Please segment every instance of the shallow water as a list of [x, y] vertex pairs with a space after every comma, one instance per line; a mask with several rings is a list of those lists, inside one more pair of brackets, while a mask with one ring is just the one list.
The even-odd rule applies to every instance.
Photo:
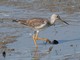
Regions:
[[[52, 59], [57, 60], [78, 60], [80, 59], [79, 55], [80, 57], [80, 42], [79, 44], [80, 40], [80, 0], [70, 0], [72, 1], [68, 0], [67, 1], [61, 0], [53, 0], [55, 1], [51, 0], [0, 0], [0, 60], [54, 60]], [[56, 25], [48, 28], [48, 29], [41, 31], [39, 35], [41, 37], [46, 37], [52, 41], [56, 39], [57, 41], [58, 39], [59, 43], [58, 45], [46, 44], [44, 43], [46, 42], [41, 41], [37, 41], [37, 43], [39, 46], [39, 48], [37, 49], [35, 48], [32, 38], [32, 34], [35, 33], [31, 30], [20, 24], [12, 22], [12, 20], [17, 19], [17, 20], [20, 19], [26, 19], [36, 17], [50, 18], [51, 14], [53, 14], [54, 13], [59, 14], [63, 20], [64, 20], [70, 24], [71, 25], [66, 25], [61, 23], [61, 22], [56, 23]], [[5, 57], [5, 59], [3, 55], [4, 50], [6, 52]], [[52, 46], [54, 48], [51, 51], [49, 50]]]

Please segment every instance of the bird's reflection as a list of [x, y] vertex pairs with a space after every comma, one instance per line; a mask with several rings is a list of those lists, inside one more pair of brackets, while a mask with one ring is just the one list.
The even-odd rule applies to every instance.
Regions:
[[34, 49], [34, 50], [32, 54], [33, 58], [32, 56], [32, 60], [39, 60], [44, 57], [48, 55], [49, 53], [50, 55], [50, 51], [51, 52], [53, 47], [52, 46], [47, 49], [49, 50], [43, 51], [39, 51], [39, 49], [38, 48]]
[[39, 51], [37, 47], [32, 54], [33, 55], [32, 60], [40, 60]]

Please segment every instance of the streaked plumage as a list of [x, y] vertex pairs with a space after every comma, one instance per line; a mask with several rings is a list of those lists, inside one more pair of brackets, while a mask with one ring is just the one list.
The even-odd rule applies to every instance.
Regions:
[[34, 29], [35, 30], [35, 34], [33, 35], [33, 39], [36, 47], [38, 47], [36, 43], [36, 40], [43, 40], [48, 42], [51, 43], [51, 41], [46, 38], [39, 38], [38, 36], [39, 30], [44, 29], [46, 27], [48, 27], [54, 25], [54, 24], [56, 20], [60, 20], [65, 23], [68, 24], [68, 23], [62, 20], [59, 15], [55, 14], [54, 13], [51, 17], [51, 19], [49, 20], [45, 18], [34, 18], [26, 20], [20, 20], [16, 21], [18, 20], [12, 20], [14, 21], [29, 27]]
[[37, 30], [42, 29], [45, 27], [47, 27], [51, 25], [49, 21], [50, 20], [48, 20], [44, 18], [31, 18], [33, 19], [25, 20], [18, 20], [18, 23], [25, 25], [29, 27]]

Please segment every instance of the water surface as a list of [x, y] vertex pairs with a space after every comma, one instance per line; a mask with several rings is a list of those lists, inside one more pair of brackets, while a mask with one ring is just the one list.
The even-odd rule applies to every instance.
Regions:
[[[8, 60], [54, 60], [52, 59], [57, 60], [78, 60], [80, 59], [79, 55], [80, 57], [80, 42], [79, 44], [80, 40], [80, 0], [53, 0], [55, 1], [51, 0], [0, 0], [0, 60], [5, 60], [3, 59]], [[12, 22], [13, 19], [27, 19], [35, 17], [39, 17], [46, 18], [50, 19], [50, 16], [54, 13], [59, 14], [63, 20], [64, 20], [70, 24], [71, 25], [67, 25], [60, 23], [62, 22], [57, 22], [55, 26], [52, 26], [47, 29], [40, 32], [39, 36], [41, 37], [50, 39], [51, 41], [55, 40], [55, 39], [59, 41], [59, 44], [57, 45], [45, 44], [45, 42], [41, 41], [37, 41], [37, 43], [39, 46], [39, 48], [37, 49], [35, 48], [32, 38], [32, 34], [34, 33], [33, 30], [31, 30], [20, 24]], [[4, 59], [3, 54], [4, 50], [6, 52], [6, 56]], [[52, 46], [53, 47], [51, 51], [49, 50]]]

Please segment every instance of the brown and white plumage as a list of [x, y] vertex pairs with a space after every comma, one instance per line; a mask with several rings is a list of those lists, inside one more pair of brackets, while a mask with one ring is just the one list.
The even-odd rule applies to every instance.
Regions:
[[34, 29], [35, 30], [39, 30], [45, 28], [43, 27], [47, 27], [51, 25], [50, 24], [49, 20], [48, 20], [44, 18], [31, 18], [33, 19], [25, 20], [18, 20], [18, 23], [22, 24]]
[[36, 47], [38, 47], [36, 43], [36, 40], [43, 40], [48, 42], [51, 43], [51, 41], [46, 38], [39, 38], [38, 36], [39, 30], [43, 29], [50, 26], [54, 25], [54, 24], [56, 20], [60, 20], [65, 23], [68, 24], [68, 23], [62, 20], [59, 15], [55, 14], [54, 13], [51, 17], [51, 19], [49, 20], [45, 18], [34, 18], [26, 20], [17, 20], [19, 21], [13, 20], [14, 21], [24, 25], [34, 29], [36, 31], [34, 35], [33, 36], [34, 43]]

